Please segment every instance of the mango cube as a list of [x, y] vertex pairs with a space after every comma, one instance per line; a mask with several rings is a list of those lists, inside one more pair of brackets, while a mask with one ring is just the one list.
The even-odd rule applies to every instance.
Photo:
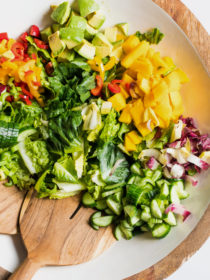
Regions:
[[120, 111], [126, 107], [126, 100], [124, 96], [120, 93], [118, 93], [114, 95], [107, 100], [112, 103], [112, 107], [117, 111], [119, 112]]

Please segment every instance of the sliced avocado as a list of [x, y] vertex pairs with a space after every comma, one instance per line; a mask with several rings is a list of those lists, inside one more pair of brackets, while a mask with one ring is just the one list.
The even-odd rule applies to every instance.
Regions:
[[53, 24], [52, 25], [52, 29], [53, 33], [54, 33], [59, 30], [60, 30], [61, 26], [60, 24], [55, 23]]
[[97, 30], [92, 27], [87, 23], [86, 26], [85, 35], [85, 39], [89, 40], [93, 39], [94, 35], [96, 35], [98, 32], [98, 30]]
[[105, 18], [104, 14], [100, 11], [97, 11], [93, 13], [88, 16], [88, 24], [92, 27], [96, 29], [99, 29], [103, 24], [105, 20]]
[[70, 12], [71, 10], [69, 2], [64, 2], [62, 3], [54, 9], [51, 15], [51, 18], [58, 23], [62, 25], [63, 24], [67, 21], [70, 15]]
[[48, 38], [51, 34], [52, 36], [52, 30], [50, 25], [49, 27], [48, 27], [41, 31], [41, 37], [44, 42], [48, 42]]
[[68, 27], [81, 29], [82, 30], [84, 31], [86, 28], [87, 23], [86, 19], [80, 16], [72, 15], [69, 21], [68, 22]]
[[74, 48], [77, 53], [83, 57], [87, 59], [93, 59], [95, 55], [96, 48], [91, 43], [84, 39], [80, 45]]
[[105, 36], [105, 35], [101, 33], [97, 33], [94, 38], [92, 42], [93, 45], [96, 46], [100, 46], [107, 47], [109, 50], [109, 52], [110, 54], [113, 48], [113, 46], [108, 40]]
[[118, 62], [121, 58], [123, 54], [123, 50], [122, 45], [115, 47], [111, 53], [111, 55], [109, 55], [115, 57]]
[[117, 41], [112, 43], [113, 47], [116, 48], [120, 46], [122, 46], [122, 45], [124, 42], [124, 40], [119, 40]]
[[73, 10], [71, 10], [71, 13], [69, 18], [66, 24], [66, 27], [69, 27], [69, 24], [71, 20], [72, 16], [79, 16], [79, 14]]
[[74, 60], [75, 56], [75, 54], [74, 50], [70, 50], [66, 48], [59, 56], [58, 54], [58, 60], [57, 58], [58, 62], [60, 62], [70, 61]]
[[93, 0], [78, 0], [78, 2], [80, 13], [82, 17], [86, 17], [88, 15], [94, 12], [99, 10], [99, 5]]
[[95, 46], [96, 50], [96, 56], [100, 58], [103, 58], [110, 55], [111, 53], [110, 48], [106, 46]]
[[65, 43], [70, 50], [76, 46], [81, 43], [84, 38], [84, 31], [80, 29], [76, 28], [65, 27], [60, 29], [60, 36], [61, 38]]
[[109, 42], [113, 43], [113, 42], [117, 41], [118, 28], [116, 27], [109, 27], [107, 28], [106, 28], [104, 33], [106, 38], [107, 38]]
[[57, 57], [55, 56], [57, 56], [63, 52], [66, 46], [64, 42], [60, 39], [60, 36], [59, 31], [56, 31], [56, 32], [49, 36], [49, 44], [53, 54], [53, 56]]
[[124, 35], [128, 36], [129, 28], [129, 24], [127, 23], [121, 23], [117, 24], [117, 26]]

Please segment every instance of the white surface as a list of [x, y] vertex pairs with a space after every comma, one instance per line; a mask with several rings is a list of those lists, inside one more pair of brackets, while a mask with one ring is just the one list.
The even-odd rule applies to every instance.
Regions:
[[[210, 257], [210, 237], [198, 252], [197, 252], [174, 273], [174, 274], [167, 278], [167, 280], [181, 280], [188, 279], [193, 280], [204, 279], [209, 279], [210, 277], [210, 267], [209, 263]], [[196, 0], [182, 0], [182, 1], [195, 15], [203, 25], [210, 35], [210, 19], [209, 15], [210, 5], [210, 1], [204, 0], [199, 0], [199, 2]]]
[[[210, 189], [207, 181], [210, 181], [210, 173], [204, 179], [200, 187], [192, 189], [192, 197], [185, 202], [186, 207], [194, 214], [183, 224], [175, 228], [165, 240], [151, 240], [147, 235], [137, 237], [130, 241], [124, 241], [116, 243], [113, 247], [98, 258], [89, 263], [84, 264], [72, 267], [50, 268], [45, 268], [41, 270], [35, 275], [34, 280], [42, 280], [46, 279], [57, 280], [58, 278], [64, 280], [70, 279], [77, 280], [89, 279], [94, 280], [119, 280], [125, 277], [138, 272], [155, 263], [174, 249], [192, 230], [196, 225], [208, 205], [210, 196]], [[183, 87], [183, 93], [187, 114], [196, 117], [204, 130], [209, 130], [210, 117], [208, 109], [209, 105], [209, 79], [198, 57], [186, 38], [177, 26], [172, 22], [170, 18], [150, 1], [140, 0], [106, 0], [105, 5], [108, 15], [110, 25], [118, 22], [127, 21], [132, 24], [131, 32], [139, 29], [144, 30], [157, 25], [165, 34], [165, 40], [161, 44], [160, 48], [164, 54], [172, 56], [177, 64], [187, 72], [191, 80], [191, 82]], [[50, 1], [36, 0], [7, 0], [2, 3], [1, 9], [6, 11], [10, 10], [10, 17], [7, 12], [1, 14], [0, 21], [0, 27], [1, 31], [7, 30], [11, 36], [16, 35], [25, 30], [25, 28], [33, 23], [44, 25], [43, 18], [43, 14], [47, 12]], [[12, 271], [16, 268], [20, 261], [24, 256], [24, 251], [18, 238], [13, 238], [0, 235], [0, 265]], [[186, 278], [189, 279], [189, 270]], [[175, 279], [186, 279], [181, 277]], [[202, 1], [198, 1], [200, 6]], [[13, 7], [12, 11], [9, 7]]]

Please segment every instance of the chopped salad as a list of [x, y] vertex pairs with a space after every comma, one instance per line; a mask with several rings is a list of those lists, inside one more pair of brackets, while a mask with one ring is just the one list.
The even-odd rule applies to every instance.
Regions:
[[78, 9], [74, 9], [67, 1], [57, 6], [51, 6], [51, 16], [53, 23], [42, 31], [34, 24], [16, 40], [9, 38], [7, 33], [0, 33], [0, 178], [7, 187], [15, 185], [21, 190], [35, 189], [39, 198], [62, 199], [82, 193], [82, 204], [97, 210], [90, 218], [90, 224], [96, 231], [113, 223], [115, 239], [125, 238], [130, 239], [137, 233], [148, 231], [156, 238], [163, 238], [168, 234], [172, 227], [177, 225], [177, 217], [182, 215], [183, 221], [192, 213], [182, 205], [182, 200], [190, 197], [188, 185], [197, 186], [199, 172], [209, 169], [210, 159], [210, 137], [206, 134], [201, 134], [193, 119], [183, 116], [183, 103], [180, 91], [182, 84], [189, 81], [187, 75], [176, 66], [172, 58], [163, 56], [154, 49], [153, 45], [158, 44], [164, 36], [159, 29], [154, 28], [144, 33], [139, 31], [129, 36], [129, 23], [122, 23], [100, 30], [106, 18], [95, 0], [78, 0]]

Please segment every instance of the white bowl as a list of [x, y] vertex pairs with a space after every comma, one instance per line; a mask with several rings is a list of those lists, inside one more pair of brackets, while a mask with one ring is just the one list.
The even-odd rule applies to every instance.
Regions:
[[[206, 172], [202, 177], [202, 181], [199, 186], [190, 190], [192, 196], [183, 203], [193, 213], [184, 223], [180, 223], [178, 227], [174, 228], [168, 236], [162, 240], [157, 240], [151, 239], [150, 235], [144, 235], [138, 236], [130, 241], [125, 241], [117, 242], [107, 251], [101, 256], [91, 262], [71, 267], [49, 267], [41, 269], [33, 278], [35, 280], [41, 280], [48, 279], [55, 280], [60, 279], [65, 280], [69, 279], [80, 280], [88, 279], [95, 280], [118, 280], [127, 277], [147, 268], [165, 257], [185, 239], [198, 223], [210, 201], [210, 174]], [[151, 1], [139, 0], [107, 0], [102, 2], [103, 7], [107, 16], [107, 20], [106, 25], [113, 25], [119, 22], [129, 22], [131, 27], [130, 33], [140, 30], [144, 31], [152, 27], [158, 27], [165, 34], [165, 38], [158, 47], [164, 56], [168, 55], [174, 58], [176, 64], [184, 70], [188, 75], [191, 82], [183, 86], [182, 91], [186, 110], [185, 115], [195, 117], [198, 122], [200, 127], [204, 132], [209, 131], [210, 118], [209, 109], [209, 93], [210, 83], [208, 75], [202, 63], [198, 54], [177, 24], [162, 10]], [[0, 32], [8, 32], [11, 38], [17, 36], [31, 25], [36, 24], [44, 28], [49, 21], [49, 8], [50, 4], [58, 3], [62, 1], [24, 0], [7, 0], [1, 2]], [[25, 251], [19, 237], [13, 237], [0, 235], [0, 265], [11, 271], [17, 267], [25, 255]]]

